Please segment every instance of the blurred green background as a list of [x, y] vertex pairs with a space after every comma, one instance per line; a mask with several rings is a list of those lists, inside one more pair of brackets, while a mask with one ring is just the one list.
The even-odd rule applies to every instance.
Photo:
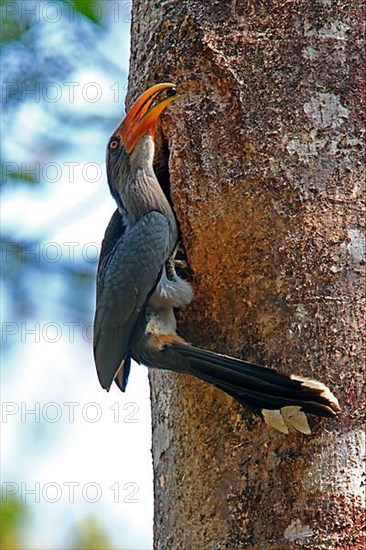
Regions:
[[[150, 451], [150, 421], [148, 385], [144, 369], [135, 368], [126, 395], [113, 389], [107, 396], [99, 387], [92, 360], [90, 334], [94, 306], [95, 274], [100, 241], [114, 207], [107, 185], [104, 166], [105, 143], [122, 118], [127, 81], [131, 1], [77, 0], [40, 1], [1, 0], [2, 136], [1, 149], [2, 245], [1, 304], [2, 326], [1, 376], [2, 389], [1, 548], [8, 550], [27, 549], [147, 549], [152, 547], [152, 473]], [[82, 490], [89, 482], [100, 488], [100, 500], [85, 497]], [[62, 491], [57, 501], [52, 492], [45, 496], [43, 490], [49, 482]], [[78, 483], [73, 500], [66, 490], [69, 483]], [[74, 403], [75, 419], [70, 419], [70, 404]], [[31, 493], [38, 482], [38, 497]], [[117, 498], [114, 489], [116, 482], [120, 490]], [[96, 421], [92, 417], [95, 411], [101, 418]]]

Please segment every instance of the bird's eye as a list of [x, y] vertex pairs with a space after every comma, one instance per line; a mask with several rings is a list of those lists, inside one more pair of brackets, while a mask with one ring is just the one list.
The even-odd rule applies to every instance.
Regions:
[[109, 144], [109, 149], [112, 151], [116, 151], [119, 147], [120, 143], [119, 139], [115, 138], [112, 138]]
[[176, 88], [172, 87], [168, 89], [167, 88], [166, 95], [167, 97], [171, 97], [176, 95], [177, 93]]

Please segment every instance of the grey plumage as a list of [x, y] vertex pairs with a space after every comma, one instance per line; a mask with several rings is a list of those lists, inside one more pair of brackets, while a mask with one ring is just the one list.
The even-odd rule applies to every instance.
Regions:
[[147, 302], [149, 296], [156, 285], [163, 266], [169, 256], [169, 224], [165, 217], [159, 212], [148, 212], [136, 224], [128, 228], [105, 259], [103, 264], [103, 268], [99, 273], [97, 285], [97, 305], [94, 324], [95, 360], [100, 381], [103, 387], [109, 389], [122, 363], [129, 353], [129, 348], [133, 332]]
[[152, 102], [158, 98], [162, 91], [172, 89], [172, 85], [163, 83], [152, 87], [139, 98], [109, 142], [107, 153], [107, 170], [109, 186], [118, 207], [107, 229], [98, 268], [97, 285], [97, 302], [94, 331], [94, 353], [99, 379], [103, 388], [109, 389], [114, 379], [124, 392], [127, 382], [131, 357], [144, 365], [193, 375], [216, 386], [261, 416], [267, 424], [285, 433], [292, 431], [311, 433], [305, 412], [322, 416], [335, 416], [339, 411], [338, 401], [323, 383], [291, 375], [283, 374], [271, 369], [191, 346], [177, 335], [174, 309], [188, 304], [194, 296], [191, 286], [176, 274], [174, 255], [179, 238], [177, 224], [173, 211], [158, 182], [153, 169], [154, 151], [154, 125], [161, 112], [174, 98], [163, 99], [151, 108]]

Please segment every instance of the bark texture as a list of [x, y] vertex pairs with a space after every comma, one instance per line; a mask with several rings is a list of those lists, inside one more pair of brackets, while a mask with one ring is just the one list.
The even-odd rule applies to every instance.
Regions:
[[151, 373], [155, 486], [155, 550], [239, 549], [282, 550], [291, 548], [355, 550], [363, 548], [362, 384], [364, 364], [361, 345], [364, 309], [364, 177], [363, 114], [364, 108], [362, 2], [342, 0], [206, 0], [134, 0], [129, 101], [153, 83], [166, 80], [176, 82], [182, 97], [165, 112], [161, 127], [163, 162], [169, 152], [170, 195], [180, 224], [196, 291], [195, 301], [180, 317], [180, 332], [194, 344], [321, 380], [331, 387], [340, 400], [343, 412], [339, 421], [310, 420], [313, 432], [310, 437], [296, 435], [286, 436], [272, 431], [224, 394], [189, 377], [159, 372]]

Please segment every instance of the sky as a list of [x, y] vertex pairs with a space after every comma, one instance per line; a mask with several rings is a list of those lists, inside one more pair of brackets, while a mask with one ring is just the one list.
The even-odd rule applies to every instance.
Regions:
[[[36, 27], [38, 45], [51, 54], [59, 50], [71, 65], [65, 78], [50, 78], [47, 84], [41, 83], [28, 94], [25, 89], [17, 108], [3, 115], [3, 156], [7, 159], [9, 171], [14, 166], [26, 173], [35, 173], [41, 184], [35, 185], [4, 186], [2, 197], [2, 232], [9, 236], [2, 259], [6, 266], [14, 254], [12, 239], [21, 245], [20, 254], [31, 263], [19, 285], [24, 297], [15, 311], [7, 283], [3, 281], [1, 294], [2, 332], [1, 392], [2, 410], [1, 480], [3, 496], [14, 494], [30, 507], [31, 515], [24, 532], [25, 550], [63, 550], [79, 521], [87, 515], [93, 515], [100, 520], [117, 548], [146, 550], [152, 548], [153, 487], [152, 483], [150, 409], [147, 369], [134, 364], [126, 393], [122, 394], [116, 387], [106, 394], [99, 386], [92, 357], [91, 328], [95, 289], [81, 285], [70, 297], [70, 281], [61, 268], [66, 263], [96, 270], [96, 259], [104, 230], [115, 207], [108, 190], [104, 162], [106, 141], [124, 115], [124, 97], [127, 87], [129, 48], [129, 2], [105, 2], [106, 32], [97, 31], [83, 42], [75, 38], [76, 33], [90, 33], [88, 27], [65, 11], [57, 22], [57, 11], [44, 11], [52, 2], [34, 2], [41, 6]], [[5, 68], [10, 68], [5, 85], [13, 84], [11, 53], [5, 52]], [[67, 146], [52, 147], [56, 140], [66, 142]], [[89, 116], [96, 124], [82, 124]], [[34, 301], [35, 307], [27, 309], [28, 301]], [[61, 2], [57, 9], [67, 9]], [[29, 246], [30, 239], [37, 244]]]

